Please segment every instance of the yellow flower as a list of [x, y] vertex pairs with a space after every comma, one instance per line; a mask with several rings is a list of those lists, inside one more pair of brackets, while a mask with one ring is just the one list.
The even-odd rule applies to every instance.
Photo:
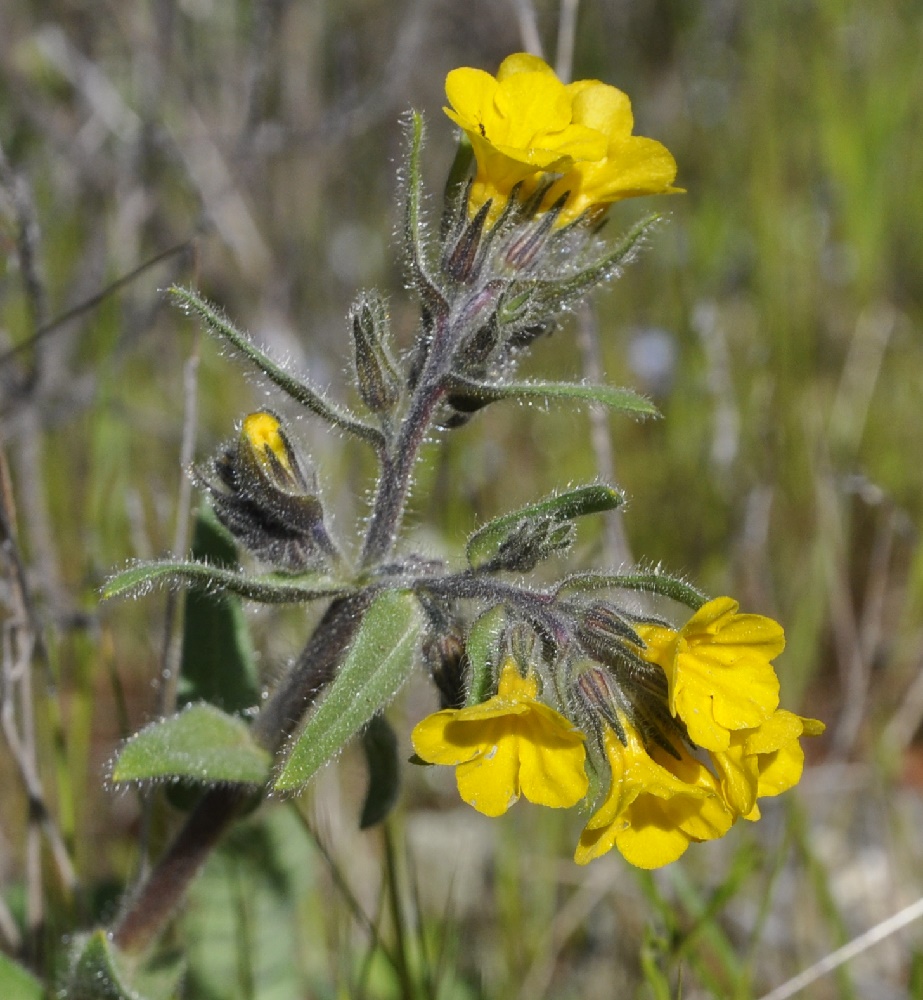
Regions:
[[768, 617], [737, 613], [738, 602], [722, 596], [704, 604], [679, 631], [654, 625], [638, 625], [637, 632], [645, 643], [644, 658], [661, 666], [667, 674], [670, 712], [685, 723], [690, 737], [696, 744], [710, 751], [727, 751], [734, 731], [757, 728], [775, 712], [779, 698], [779, 683], [771, 661], [785, 646], [784, 634], [780, 625]]
[[634, 121], [629, 98], [620, 90], [597, 81], [579, 81], [571, 86], [574, 121], [602, 132], [607, 138], [606, 155], [598, 160], [577, 161], [550, 189], [543, 201], [548, 207], [566, 192], [570, 192], [560, 222], [568, 222], [588, 211], [602, 211], [610, 204], [627, 198], [662, 193], [680, 193], [684, 189], [671, 186], [678, 168], [671, 153], [659, 141], [632, 135]]
[[511, 658], [503, 665], [497, 694], [480, 705], [440, 711], [420, 721], [411, 734], [416, 755], [431, 763], [455, 766], [458, 789], [462, 799], [489, 817], [502, 815], [522, 795], [534, 803], [563, 809], [572, 806], [585, 796], [588, 782], [584, 767], [585, 760], [584, 735], [559, 713], [538, 700], [538, 683], [534, 676], [523, 678]]
[[681, 190], [671, 187], [677, 167], [670, 153], [657, 141], [631, 135], [633, 124], [629, 98], [614, 87], [592, 80], [563, 85], [544, 60], [521, 52], [504, 59], [495, 78], [480, 69], [460, 68], [448, 73], [445, 90], [451, 107], [443, 110], [466, 132], [472, 144], [478, 168], [470, 195], [469, 210], [472, 214], [491, 199], [490, 222], [499, 215], [514, 185], [525, 180], [524, 194], [534, 190], [544, 173], [562, 174], [542, 203], [547, 208], [564, 192], [571, 192], [557, 225], [572, 221], [589, 209], [600, 209], [623, 198]]
[[732, 733], [728, 750], [710, 754], [718, 774], [723, 797], [733, 812], [753, 822], [761, 818], [757, 798], [778, 795], [797, 784], [803, 772], [804, 757], [799, 738], [806, 735], [818, 735], [826, 729], [821, 721], [801, 717], [785, 710], [777, 710], [770, 718], [754, 729], [738, 730]]
[[713, 839], [723, 836], [733, 823], [734, 816], [720, 797], [717, 781], [705, 767], [683, 750], [680, 761], [658, 748], [650, 755], [636, 732], [622, 716], [621, 720], [628, 744], [623, 745], [613, 730], [607, 728], [603, 736], [605, 750], [611, 771], [611, 783], [606, 799], [587, 824], [581, 836], [575, 855], [576, 863], [585, 864], [616, 847], [629, 862], [640, 868], [651, 869], [670, 863], [681, 856], [691, 842]]

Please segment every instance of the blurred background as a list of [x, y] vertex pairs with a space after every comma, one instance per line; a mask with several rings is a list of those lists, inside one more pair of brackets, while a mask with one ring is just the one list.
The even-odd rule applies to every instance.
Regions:
[[[584, 0], [577, 13], [572, 76], [606, 80], [632, 96], [637, 132], [660, 140], [675, 154], [685, 195], [616, 205], [608, 226], [614, 235], [651, 209], [666, 215], [644, 255], [567, 327], [538, 343], [523, 370], [548, 377], [595, 375], [649, 393], [665, 419], [639, 424], [574, 412], [493, 407], [456, 432], [422, 469], [409, 524], [416, 546], [452, 557], [481, 519], [604, 471], [631, 497], [614, 528], [584, 527], [573, 560], [586, 567], [630, 556], [664, 566], [785, 624], [789, 647], [779, 663], [784, 706], [827, 721], [799, 790], [765, 805], [764, 818], [651, 877], [612, 856], [579, 870], [569, 859], [583, 819], [520, 805], [501, 821], [486, 821], [458, 803], [450, 777], [412, 774], [389, 838], [355, 829], [366, 777], [349, 753], [299, 806], [264, 809], [238, 831], [208, 867], [173, 935], [190, 950], [183, 997], [670, 997], [756, 997], [923, 895], [923, 605], [921, 400], [923, 393], [923, 5], [917, 0]], [[435, 213], [456, 140], [442, 109], [444, 74], [462, 64], [491, 70], [536, 34], [553, 62], [559, 5], [472, 0], [135, 0], [5, 0], [0, 10], [0, 437], [3, 459], [4, 737], [0, 759], [0, 946], [47, 970], [56, 963], [62, 935], [110, 916], [119, 891], [141, 865], [140, 833], [154, 855], [179, 814], [162, 802], [144, 825], [137, 795], [105, 789], [105, 765], [122, 738], [156, 715], [172, 615], [167, 595], [100, 606], [99, 587], [114, 567], [187, 549], [189, 496], [183, 465], [212, 455], [250, 408], [268, 403], [295, 420], [344, 539], [365, 512], [372, 468], [362, 450], [289, 411], [164, 300], [171, 282], [194, 286], [274, 353], [347, 401], [350, 340], [344, 317], [357, 290], [377, 285], [389, 295], [397, 340], [408, 344], [418, 312], [405, 294], [396, 230], [405, 109], [426, 113], [425, 173]], [[810, 988], [810, 997], [923, 997], [923, 928], [914, 924]], [[250, 616], [264, 682], [270, 684], [297, 653], [311, 625], [304, 609], [269, 609]], [[369, 921], [387, 938], [411, 929], [417, 965], [402, 975], [367, 931]], [[434, 700], [424, 685], [393, 707], [401, 738]], [[61, 843], [40, 837], [25, 783], [35, 774]]]

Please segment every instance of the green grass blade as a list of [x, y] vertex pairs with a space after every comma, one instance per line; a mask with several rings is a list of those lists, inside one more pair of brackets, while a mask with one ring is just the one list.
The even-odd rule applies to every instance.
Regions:
[[0, 951], [0, 995], [6, 1000], [43, 1000], [45, 993], [43, 985], [30, 972]]

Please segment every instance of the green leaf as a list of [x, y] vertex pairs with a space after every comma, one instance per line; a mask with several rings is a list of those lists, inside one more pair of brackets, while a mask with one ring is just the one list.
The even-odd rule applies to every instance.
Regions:
[[[240, 712], [259, 702], [259, 686], [254, 652], [247, 623], [240, 598], [232, 593], [210, 593], [192, 590], [186, 593], [178, 702], [180, 706], [197, 701], [206, 701], [230, 713]], [[210, 508], [204, 506], [197, 515], [191, 552], [195, 559], [232, 570], [236, 568], [236, 547], [232, 539], [219, 523]]]
[[466, 640], [465, 649], [470, 671], [470, 681], [467, 702], [469, 706], [479, 704], [487, 699], [492, 693], [494, 660], [497, 650], [497, 643], [506, 624], [507, 616], [505, 608], [500, 604], [481, 614], [471, 626]]
[[409, 119], [409, 154], [407, 164], [407, 180], [403, 222], [404, 240], [407, 250], [411, 274], [418, 291], [429, 296], [436, 287], [429, 274], [425, 254], [422, 219], [422, 180], [421, 155], [423, 140], [423, 117], [417, 112], [411, 112]]
[[323, 860], [295, 809], [270, 809], [232, 827], [191, 887], [188, 905], [183, 907], [176, 926], [175, 939], [181, 943], [188, 965], [182, 989], [173, 1000], [287, 1000], [334, 996], [318, 984], [323, 982], [323, 956], [306, 958], [301, 944], [316, 925], [303, 906], [324, 879]]
[[556, 522], [562, 522], [586, 515], [615, 509], [624, 502], [624, 497], [614, 488], [600, 484], [595, 484], [581, 487], [548, 497], [536, 503], [493, 519], [476, 531], [469, 539], [466, 550], [468, 561], [473, 568], [478, 568], [491, 560], [498, 552], [501, 546], [523, 522], [547, 519]]
[[214, 592], [228, 591], [250, 600], [266, 603], [299, 603], [344, 595], [354, 590], [351, 586], [320, 574], [310, 573], [296, 575], [279, 573], [250, 575], [202, 562], [186, 561], [159, 561], [137, 564], [115, 575], [105, 585], [102, 592], [103, 599], [128, 595], [135, 596], [147, 593], [156, 585], [185, 584]]
[[229, 715], [206, 703], [195, 703], [177, 714], [149, 725], [130, 738], [118, 753], [111, 771], [111, 778], [115, 783], [164, 779], [180, 779], [199, 783], [226, 782], [259, 785], [266, 781], [271, 763], [271, 755], [253, 742], [247, 725], [240, 719]]
[[579, 271], [568, 279], [544, 283], [553, 299], [557, 299], [562, 307], [580, 298], [590, 289], [616, 275], [637, 256], [647, 236], [661, 220], [661, 216], [655, 213], [640, 220], [603, 256], [589, 266]]
[[8, 956], [0, 952], [0, 996], [7, 1000], [43, 1000], [45, 993], [43, 986], [29, 971], [14, 961]]
[[383, 447], [384, 442], [380, 432], [329, 401], [317, 390], [304, 381], [294, 377], [251, 342], [247, 336], [237, 329], [213, 307], [190, 290], [173, 285], [168, 291], [187, 313], [195, 313], [204, 322], [208, 331], [226, 340], [252, 362], [277, 386], [284, 392], [329, 423], [368, 441], [377, 448]]
[[68, 983], [63, 995], [69, 1000], [145, 1000], [142, 996], [125, 982], [124, 974], [119, 965], [116, 951], [103, 930], [96, 930], [86, 937], [79, 938], [72, 953], [72, 961]]
[[630, 389], [607, 386], [598, 386], [575, 383], [537, 382], [492, 384], [479, 383], [452, 374], [445, 383], [449, 403], [460, 411], [476, 410], [492, 402], [508, 399], [530, 402], [535, 401], [545, 404], [559, 400], [572, 400], [603, 405], [610, 409], [639, 418], [658, 416], [659, 412], [649, 400]]
[[302, 786], [393, 698], [408, 675], [414, 663], [422, 621], [422, 614], [417, 601], [410, 592], [388, 590], [376, 597], [365, 613], [345, 660], [323, 699], [294, 743], [274, 786], [277, 791], [292, 791]]
[[460, 132], [455, 155], [448, 174], [444, 191], [444, 220], [452, 215], [457, 208], [457, 203], [471, 175], [471, 169], [474, 162], [474, 152], [470, 140], [464, 132]]
[[397, 800], [400, 787], [400, 764], [398, 754], [398, 740], [393, 728], [383, 714], [377, 712], [363, 731], [361, 743], [366, 761], [369, 777], [369, 782], [360, 820], [360, 829], [366, 829], [384, 820]]
[[693, 610], [697, 610], [708, 601], [708, 597], [702, 591], [682, 579], [656, 568], [652, 570], [623, 574], [583, 573], [573, 575], [562, 581], [557, 590], [556, 597], [569, 590], [621, 589], [655, 594], [669, 598], [687, 606]]

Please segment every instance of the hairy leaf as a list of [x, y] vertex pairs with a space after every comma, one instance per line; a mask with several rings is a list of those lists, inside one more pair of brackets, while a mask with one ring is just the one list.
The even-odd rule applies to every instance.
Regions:
[[380, 432], [329, 401], [323, 394], [304, 381], [293, 376], [252, 343], [248, 337], [236, 328], [212, 306], [190, 290], [173, 285], [168, 291], [187, 312], [195, 313], [204, 322], [208, 331], [226, 340], [252, 362], [277, 386], [284, 392], [329, 423], [368, 441], [377, 447], [382, 447], [383, 441]]
[[600, 404], [610, 409], [640, 418], [659, 415], [658, 410], [649, 400], [630, 389], [607, 386], [598, 386], [573, 383], [537, 382], [491, 384], [474, 382], [453, 374], [445, 381], [448, 399], [452, 406], [463, 412], [476, 410], [492, 402], [509, 399], [546, 404], [560, 400], [574, 400], [579, 402]]
[[254, 743], [246, 724], [238, 718], [228, 715], [211, 705], [201, 702], [189, 706], [180, 713], [148, 725], [128, 740], [119, 752], [112, 767], [111, 778], [115, 783], [163, 779], [177, 779], [199, 783], [225, 782], [258, 785], [266, 781], [272, 760], [268, 752]]
[[476, 568], [490, 561], [498, 552], [503, 544], [523, 522], [547, 519], [553, 522], [562, 522], [586, 515], [615, 509], [624, 502], [624, 497], [614, 488], [600, 484], [592, 484], [548, 497], [536, 503], [493, 519], [476, 531], [469, 539], [466, 550], [467, 557], [471, 566]]
[[186, 561], [160, 561], [138, 564], [118, 573], [107, 582], [102, 591], [103, 598], [147, 593], [154, 585], [185, 584], [215, 592], [228, 591], [250, 600], [265, 603], [299, 603], [348, 594], [354, 588], [316, 572], [294, 575], [278, 573], [251, 575], [202, 562]]
[[621, 574], [587, 573], [576, 574], [565, 579], [559, 586], [557, 593], [575, 590], [623, 589], [655, 594], [668, 597], [697, 611], [709, 599], [703, 592], [686, 581], [656, 568], [652, 570]]
[[365, 613], [345, 660], [323, 699], [294, 743], [274, 786], [277, 791], [292, 791], [301, 787], [391, 700], [407, 677], [414, 663], [422, 624], [422, 615], [417, 600], [408, 591], [385, 591], [376, 597]]
[[72, 953], [70, 974], [64, 995], [70, 1000], [145, 1000], [141, 995], [127, 984], [124, 973], [120, 966], [116, 952], [103, 930], [96, 930], [86, 937], [79, 938]]

